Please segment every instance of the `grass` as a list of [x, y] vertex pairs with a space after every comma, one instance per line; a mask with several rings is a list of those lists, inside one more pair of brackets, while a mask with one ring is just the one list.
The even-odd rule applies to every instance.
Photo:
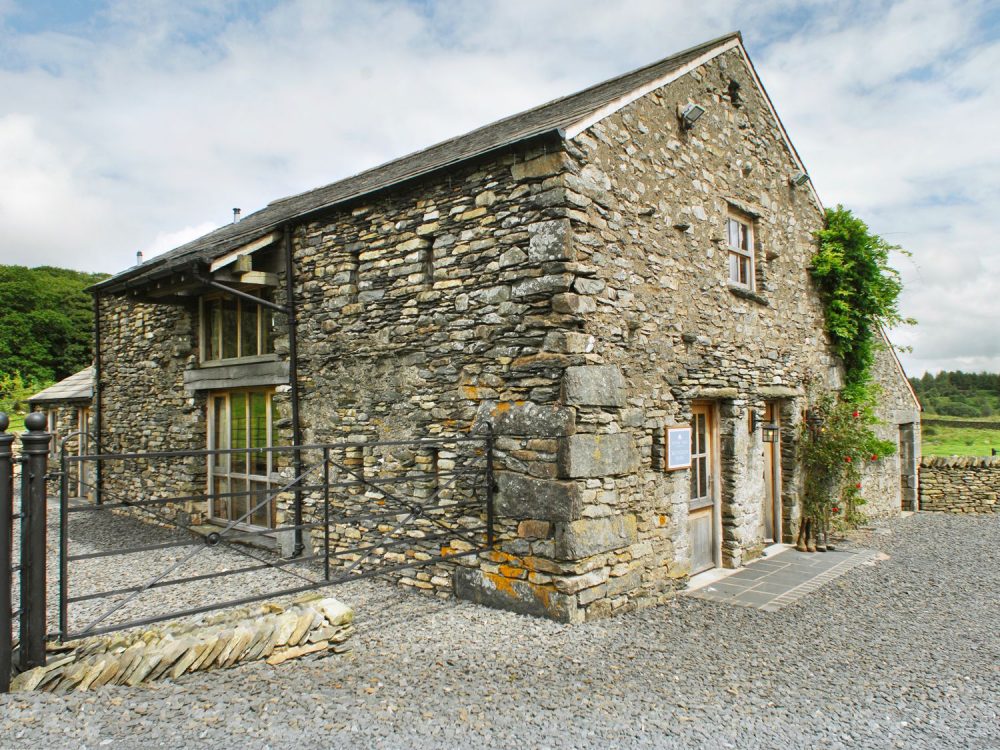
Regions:
[[[973, 456], [990, 456], [992, 447], [1000, 450], [1000, 430], [983, 428], [957, 427], [923, 424], [922, 429], [922, 455], [948, 456], [952, 455]], [[950, 419], [928, 414], [924, 417], [935, 419]], [[997, 417], [982, 420], [997, 422]], [[976, 421], [965, 418], [952, 418], [967, 421]]]

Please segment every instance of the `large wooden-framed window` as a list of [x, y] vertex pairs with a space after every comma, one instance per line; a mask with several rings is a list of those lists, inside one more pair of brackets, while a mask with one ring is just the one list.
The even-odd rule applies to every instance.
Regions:
[[[210, 454], [208, 472], [209, 518], [224, 523], [235, 522], [240, 525], [270, 528], [275, 526], [275, 499], [269, 496], [275, 487], [271, 479], [274, 468], [274, 451], [264, 450]], [[249, 389], [213, 393], [208, 397], [209, 450], [269, 448], [277, 444], [276, 415], [272, 389]]]
[[731, 212], [727, 219], [727, 237], [729, 272], [729, 282], [753, 291], [755, 273], [753, 223], [749, 217]]
[[[230, 296], [204, 296], [201, 301], [201, 361], [206, 362], [254, 357], [274, 353], [273, 330], [273, 310], [267, 306]], [[261, 293], [262, 299], [268, 299]]]

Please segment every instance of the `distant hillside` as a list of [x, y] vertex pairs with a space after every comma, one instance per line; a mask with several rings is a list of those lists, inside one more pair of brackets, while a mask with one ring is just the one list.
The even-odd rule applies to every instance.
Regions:
[[958, 371], [940, 373], [933, 375], [926, 373], [921, 378], [909, 378], [926, 413], [958, 417], [985, 417], [1000, 416], [1000, 373], [966, 373]]
[[0, 265], [0, 379], [7, 380], [15, 377], [32, 384], [45, 384], [64, 378], [88, 365], [92, 358], [93, 305], [91, 295], [83, 291], [86, 287], [106, 278], [107, 274], [86, 273], [46, 266], [31, 269], [20, 266]]

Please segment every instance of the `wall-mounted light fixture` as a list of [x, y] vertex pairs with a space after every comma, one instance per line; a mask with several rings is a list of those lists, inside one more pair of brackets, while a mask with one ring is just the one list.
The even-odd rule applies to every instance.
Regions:
[[768, 443], [777, 443], [780, 435], [780, 426], [774, 422], [770, 422], [762, 423], [756, 409], [750, 409], [750, 429], [751, 433], [755, 432], [759, 426], [761, 429], [763, 442]]
[[691, 129], [696, 121], [706, 112], [705, 108], [697, 104], [689, 103], [680, 111], [680, 118], [684, 129]]
[[798, 170], [790, 176], [789, 180], [791, 184], [797, 187], [801, 187], [811, 180], [810, 176], [805, 171]]

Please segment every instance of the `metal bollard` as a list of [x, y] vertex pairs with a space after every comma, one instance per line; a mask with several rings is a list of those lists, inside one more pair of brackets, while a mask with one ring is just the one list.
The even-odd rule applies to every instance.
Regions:
[[42, 412], [33, 412], [25, 418], [26, 433], [20, 436], [22, 448], [21, 507], [22, 542], [21, 551], [21, 601], [19, 667], [21, 671], [45, 665], [46, 607], [46, 539], [47, 509], [46, 474], [51, 435], [45, 431], [46, 417]]
[[12, 578], [13, 488], [13, 453], [12, 446], [15, 436], [5, 432], [10, 423], [7, 414], [0, 412], [0, 694], [9, 691], [12, 668]]

